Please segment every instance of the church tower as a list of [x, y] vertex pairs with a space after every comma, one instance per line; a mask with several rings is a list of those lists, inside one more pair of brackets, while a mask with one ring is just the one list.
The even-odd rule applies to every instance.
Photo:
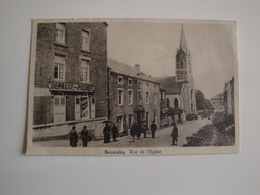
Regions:
[[183, 24], [182, 24], [180, 40], [180, 44], [178, 50], [177, 48], [176, 61], [176, 81], [179, 82], [192, 82], [193, 80], [192, 76], [191, 57], [189, 49], [187, 48], [185, 36], [183, 26]]

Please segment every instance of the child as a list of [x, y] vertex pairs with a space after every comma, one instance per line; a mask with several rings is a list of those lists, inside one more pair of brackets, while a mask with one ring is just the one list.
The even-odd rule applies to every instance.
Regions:
[[176, 123], [173, 124], [174, 127], [171, 135], [172, 137], [172, 145], [177, 145], [178, 137], [178, 129]]

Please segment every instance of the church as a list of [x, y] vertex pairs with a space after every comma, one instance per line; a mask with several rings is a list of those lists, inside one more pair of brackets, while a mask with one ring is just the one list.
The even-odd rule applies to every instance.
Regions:
[[176, 67], [175, 76], [163, 77], [157, 77], [156, 80], [160, 83], [160, 87], [165, 90], [166, 98], [166, 108], [180, 108], [183, 112], [181, 117], [183, 122], [186, 118], [186, 115], [193, 114], [197, 113], [196, 102], [194, 82], [192, 72], [192, 66], [191, 53], [187, 46], [184, 32], [183, 25], [182, 26], [181, 31], [179, 48], [177, 50], [176, 57], [175, 55], [176, 61]]

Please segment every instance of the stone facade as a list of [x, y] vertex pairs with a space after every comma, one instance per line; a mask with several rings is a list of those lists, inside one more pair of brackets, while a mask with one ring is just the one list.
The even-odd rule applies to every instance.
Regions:
[[221, 94], [218, 94], [215, 96], [211, 98], [210, 97], [210, 102], [212, 106], [213, 109], [214, 107], [214, 112], [224, 112], [224, 107], [225, 109], [224, 104], [225, 104], [224, 102], [224, 98], [223, 94], [219, 93]]
[[235, 102], [234, 85], [234, 78], [233, 78], [225, 84], [223, 96], [224, 96], [224, 100], [225, 112], [228, 114], [230, 114], [234, 116], [235, 114]]
[[141, 72], [140, 71], [140, 64], [133, 67], [111, 59], [108, 60], [109, 74], [109, 120], [117, 125], [118, 129], [122, 132], [123, 130], [128, 131], [133, 123], [141, 123], [149, 129], [154, 120], [159, 128], [160, 121], [160, 88], [159, 83], [154, 80], [149, 76]]
[[34, 129], [41, 130], [46, 128], [51, 132], [59, 126], [65, 129], [63, 133], [68, 133], [68, 129], [73, 125], [79, 126], [89, 125], [98, 119], [103, 120], [107, 118], [106, 83], [107, 61], [107, 24], [102, 22], [85, 22], [81, 23], [39, 23], [37, 27], [36, 57], [35, 66], [34, 93], [33, 120]]

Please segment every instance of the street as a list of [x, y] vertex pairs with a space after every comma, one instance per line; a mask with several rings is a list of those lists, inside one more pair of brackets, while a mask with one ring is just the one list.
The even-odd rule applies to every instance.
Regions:
[[[147, 138], [143, 138], [143, 134], [142, 133], [141, 138], [142, 139], [138, 140], [136, 138], [134, 142], [129, 142], [129, 137], [127, 136], [117, 138], [118, 141], [104, 144], [102, 140], [96, 141], [92, 141], [88, 143], [88, 147], [171, 147], [172, 139], [171, 134], [173, 127], [171, 126], [169, 127], [156, 130], [155, 137], [157, 137], [153, 139], [151, 133], [147, 134]], [[188, 137], [192, 135], [192, 134], [196, 132], [204, 126], [208, 124], [212, 124], [212, 121], [205, 118], [203, 121], [200, 117], [198, 120], [192, 121], [187, 121], [183, 124], [177, 125], [178, 129], [179, 136], [178, 139], [178, 145], [176, 146], [184, 146], [182, 145], [186, 143], [186, 137]], [[52, 140], [48, 141], [44, 141], [34, 142], [31, 144], [35, 147], [70, 147], [69, 142], [69, 140]], [[82, 140], [79, 140], [78, 145], [78, 147], [82, 147]]]

